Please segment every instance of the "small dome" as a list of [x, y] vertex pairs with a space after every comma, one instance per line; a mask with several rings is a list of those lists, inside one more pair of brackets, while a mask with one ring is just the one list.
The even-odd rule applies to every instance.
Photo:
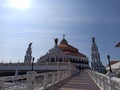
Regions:
[[66, 39], [65, 41], [64, 37], [60, 43], [61, 44], [69, 45], [68, 44], [67, 40]]

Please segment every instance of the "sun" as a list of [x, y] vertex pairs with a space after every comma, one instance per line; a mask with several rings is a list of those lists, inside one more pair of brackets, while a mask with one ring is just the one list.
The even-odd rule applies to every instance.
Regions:
[[24, 9], [30, 8], [30, 0], [8, 0], [8, 5], [13, 8], [25, 10]]

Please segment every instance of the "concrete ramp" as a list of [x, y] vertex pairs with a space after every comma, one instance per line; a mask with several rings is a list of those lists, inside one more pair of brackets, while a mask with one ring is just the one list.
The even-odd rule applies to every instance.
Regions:
[[65, 84], [59, 87], [58, 85], [59, 89], [57, 90], [100, 90], [100, 89], [88, 74], [89, 73], [83, 71], [79, 73], [78, 73], [68, 81], [64, 83]]

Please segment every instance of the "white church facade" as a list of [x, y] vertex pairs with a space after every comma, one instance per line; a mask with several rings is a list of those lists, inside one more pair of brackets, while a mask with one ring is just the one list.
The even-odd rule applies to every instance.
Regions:
[[79, 69], [86, 69], [90, 68], [89, 65], [89, 61], [86, 55], [83, 54], [78, 51], [78, 49], [74, 47], [69, 44], [68, 43], [64, 36], [63, 37], [63, 38], [60, 42], [60, 44], [58, 44], [58, 39], [56, 39], [58, 38], [54, 39], [55, 43], [55, 46], [51, 49], [44, 55], [38, 59], [38, 63], [43, 62], [49, 62], [47, 63], [52, 62], [70, 62], [74, 64], [72, 65], [74, 65]]

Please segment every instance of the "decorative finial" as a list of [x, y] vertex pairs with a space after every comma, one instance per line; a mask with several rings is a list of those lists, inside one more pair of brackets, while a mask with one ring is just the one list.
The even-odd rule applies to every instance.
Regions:
[[92, 37], [92, 42], [95, 42], [95, 37]]
[[56, 46], [58, 43], [58, 38], [56, 38], [54, 40]]
[[65, 38], [65, 34], [63, 34], [63, 38]]

